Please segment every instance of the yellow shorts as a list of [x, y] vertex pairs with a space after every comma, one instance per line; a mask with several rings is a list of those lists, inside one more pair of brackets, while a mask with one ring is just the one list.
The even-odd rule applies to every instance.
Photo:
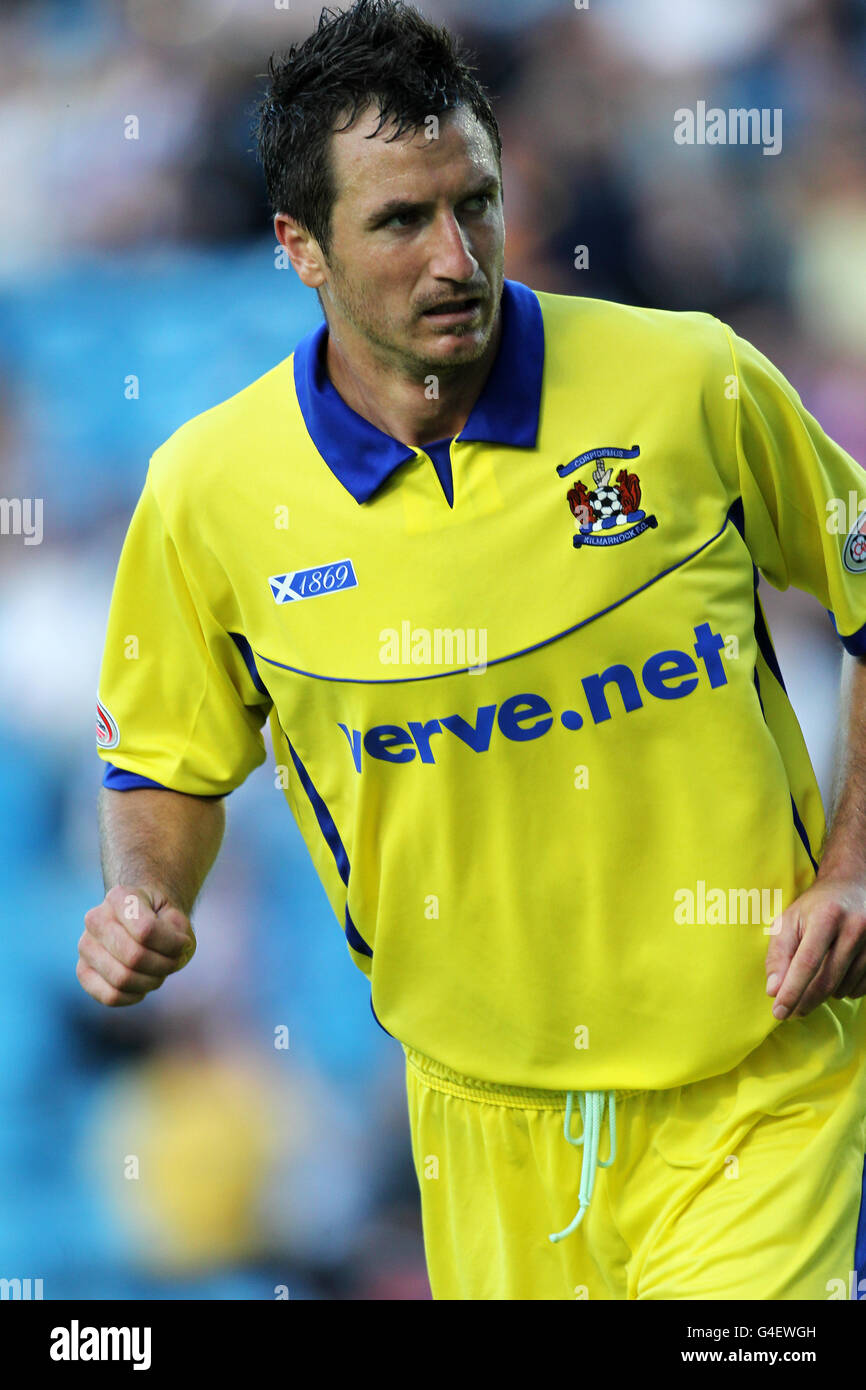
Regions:
[[[786, 1020], [733, 1071], [671, 1090], [615, 1093], [616, 1152], [612, 1166], [596, 1168], [592, 1197], [576, 1230], [555, 1244], [548, 1237], [568, 1226], [577, 1211], [583, 1149], [567, 1142], [563, 1130], [567, 1094], [494, 1086], [459, 1075], [405, 1046], [412, 1152], [420, 1189], [425, 1249], [432, 1294], [436, 1300], [661, 1300], [866, 1298], [866, 1269], [854, 1263], [863, 1259], [866, 1207], [861, 1218], [866, 1137], [866, 1009], [859, 1002], [831, 1000], [804, 1019]], [[608, 1112], [601, 1124], [598, 1157], [609, 1156]], [[583, 1129], [575, 1095], [570, 1133], [578, 1139]]]

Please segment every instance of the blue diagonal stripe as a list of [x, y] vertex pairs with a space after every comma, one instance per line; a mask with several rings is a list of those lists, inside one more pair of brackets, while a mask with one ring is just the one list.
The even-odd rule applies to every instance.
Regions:
[[[309, 799], [321, 831], [333, 854], [340, 877], [348, 890], [350, 870], [349, 859], [333, 817], [288, 738], [283, 731], [290, 754], [302, 785]], [[345, 935], [350, 946], [359, 953], [372, 957], [373, 951], [360, 935], [351, 918], [347, 904], [345, 915]]]

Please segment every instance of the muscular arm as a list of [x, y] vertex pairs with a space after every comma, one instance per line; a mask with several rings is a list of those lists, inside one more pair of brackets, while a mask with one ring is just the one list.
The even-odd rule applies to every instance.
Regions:
[[103, 881], [107, 891], [120, 884], [133, 884], [156, 893], [188, 915], [217, 856], [225, 829], [224, 800], [209, 800], [170, 791], [144, 788], [127, 791], [116, 791], [104, 787], [100, 789], [98, 808]]
[[822, 878], [842, 876], [866, 881], [866, 657], [856, 658], [845, 652], [843, 659], [839, 712], [840, 724], [834, 773], [833, 808], [818, 875]]
[[772, 1013], [778, 1018], [806, 1015], [827, 999], [862, 998], [866, 993], [866, 658], [843, 657], [839, 733], [835, 771], [834, 808], [816, 880], [781, 916], [767, 954], [767, 992], [776, 998]]
[[85, 931], [78, 942], [79, 958], [76, 973], [83, 988], [99, 1002], [113, 1008], [138, 1003], [191, 960], [196, 942], [188, 916], [219, 850], [226, 824], [223, 800], [208, 800], [165, 790], [142, 788], [123, 792], [102, 788], [98, 799], [102, 868], [106, 895], [103, 902], [85, 913]]

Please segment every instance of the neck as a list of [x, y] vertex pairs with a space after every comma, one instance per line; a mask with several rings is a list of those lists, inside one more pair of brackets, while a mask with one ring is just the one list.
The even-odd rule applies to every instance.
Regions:
[[[418, 380], [408, 376], [391, 361], [376, 355], [367, 342], [341, 326], [335, 330], [329, 323], [326, 353], [326, 367], [330, 380], [346, 404], [385, 433], [409, 446], [418, 447], [438, 439], [455, 437], [464, 426], [491, 370], [499, 345], [501, 330], [501, 306], [488, 345], [481, 357], [475, 361], [454, 367], [427, 370]], [[433, 400], [426, 396], [431, 375], [438, 379], [438, 396]]]

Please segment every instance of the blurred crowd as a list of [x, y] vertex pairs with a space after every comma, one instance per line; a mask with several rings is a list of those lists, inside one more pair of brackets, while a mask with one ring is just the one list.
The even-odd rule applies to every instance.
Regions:
[[[367, 985], [353, 964], [267, 762], [230, 798], [228, 839], [196, 913], [199, 948], [194, 965], [137, 1009], [103, 1010], [81, 992], [73, 971], [84, 911], [101, 898], [94, 806], [102, 768], [93, 750], [94, 693], [114, 566], [151, 452], [185, 420], [224, 399], [289, 354], [320, 313], [291, 270], [280, 272], [249, 126], [268, 55], [310, 32], [321, 5], [234, 0], [3, 0], [0, 28], [0, 496], [44, 499], [43, 541], [0, 535], [0, 865], [7, 965], [0, 977], [0, 1278], [43, 1277], [45, 1298], [267, 1298], [412, 1299], [428, 1297], [399, 1045], [374, 1024]], [[463, 36], [494, 101], [503, 136], [508, 275], [543, 290], [717, 314], [774, 360], [833, 439], [866, 464], [866, 0], [588, 0], [423, 0], [419, 7]], [[826, 704], [838, 675], [839, 648], [823, 610], [811, 598], [761, 593], [824, 793], [833, 749]], [[782, 109], [783, 150], [770, 157], [754, 146], [680, 146], [673, 139], [675, 110], [706, 105]]]

